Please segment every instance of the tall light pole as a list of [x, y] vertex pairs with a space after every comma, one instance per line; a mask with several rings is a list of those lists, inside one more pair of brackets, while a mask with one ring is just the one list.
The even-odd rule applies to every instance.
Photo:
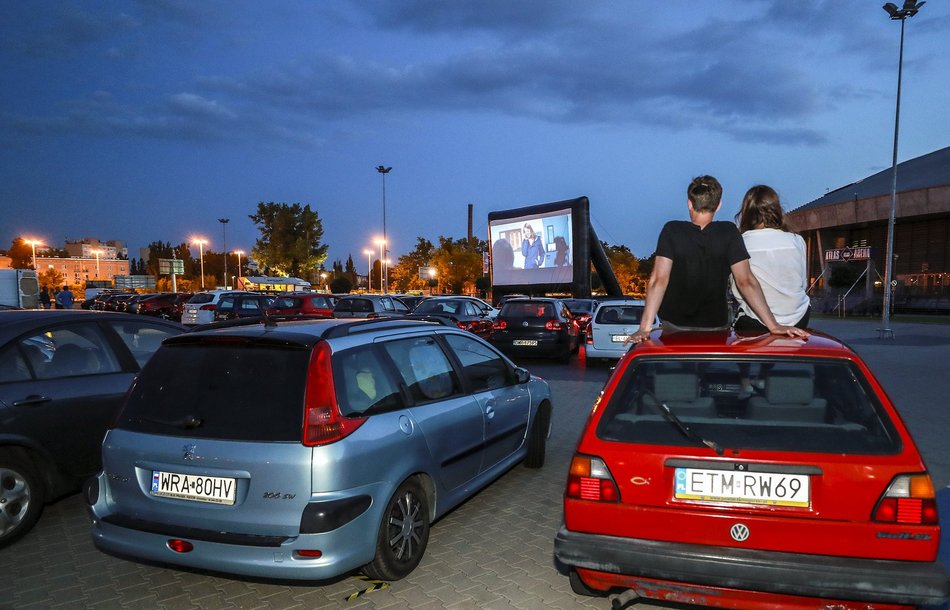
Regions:
[[893, 274], [893, 247], [897, 197], [897, 164], [900, 108], [904, 35], [906, 18], [914, 16], [925, 3], [925, 1], [905, 0], [902, 8], [898, 8], [894, 3], [887, 3], [882, 7], [889, 15], [891, 20], [899, 20], [901, 25], [895, 119], [892, 164], [892, 186], [885, 259], [885, 277], [882, 322], [880, 333], [881, 338], [889, 335], [893, 337], [893, 332], [890, 328], [890, 315]]
[[[239, 284], [242, 275], [241, 262], [241, 257], [245, 252], [242, 250], [235, 250], [234, 252], [237, 256], [237, 280]], [[237, 282], [234, 287], [237, 287]]]
[[96, 260], [96, 278], [98, 281], [100, 274], [100, 255], [104, 252], [99, 249], [95, 249], [91, 252], [95, 254]]
[[[383, 235], [382, 242], [384, 246], [387, 244], [386, 211], [386, 176], [393, 168], [380, 165], [375, 168], [382, 176], [383, 223]], [[381, 266], [381, 291], [388, 294], [388, 269], [384, 270], [382, 266], [385, 258], [385, 251], [380, 254]]]
[[227, 253], [226, 236], [226, 226], [229, 221], [229, 218], [219, 218], [218, 221], [222, 224], [223, 232], [223, 247], [224, 269], [224, 288], [228, 289]]
[[36, 245], [44, 245], [42, 241], [37, 240], [29, 239], [24, 241], [31, 246], [32, 252], [32, 263], [34, 271], [38, 270], [37, 269], [36, 262]]
[[200, 273], [201, 275], [201, 289], [204, 290], [205, 288], [204, 274], [203, 259], [203, 245], [208, 244], [207, 240], [196, 238], [192, 239], [192, 244], [197, 244], [199, 247]]
[[367, 287], [367, 292], [371, 292], [371, 279], [372, 263], [372, 259], [373, 251], [369, 249], [364, 249], [364, 254], [366, 254], [368, 258], [368, 264]]

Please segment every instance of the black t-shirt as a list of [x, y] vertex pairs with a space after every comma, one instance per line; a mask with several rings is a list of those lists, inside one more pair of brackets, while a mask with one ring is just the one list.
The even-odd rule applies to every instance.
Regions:
[[728, 325], [730, 321], [727, 298], [728, 282], [732, 265], [750, 257], [736, 225], [722, 221], [712, 222], [703, 229], [687, 221], [670, 221], [663, 228], [658, 239], [656, 254], [673, 260], [669, 282], [659, 312], [660, 319], [678, 326], [703, 327], [715, 328]]

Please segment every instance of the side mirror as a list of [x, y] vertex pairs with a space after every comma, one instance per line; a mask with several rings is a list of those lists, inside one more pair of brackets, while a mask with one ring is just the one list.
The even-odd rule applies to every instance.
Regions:
[[514, 369], [515, 375], [515, 379], [518, 384], [523, 384], [527, 383], [531, 379], [531, 375], [529, 371], [521, 367], [518, 367]]

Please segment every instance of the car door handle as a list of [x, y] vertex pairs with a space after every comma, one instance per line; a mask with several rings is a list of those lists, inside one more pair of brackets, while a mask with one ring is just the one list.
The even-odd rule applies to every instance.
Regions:
[[493, 419], [495, 412], [494, 408], [492, 404], [490, 404], [486, 406], [485, 413], [485, 417], [489, 420]]
[[23, 406], [27, 406], [40, 404], [52, 401], [51, 397], [40, 395], [30, 395], [25, 398], [12, 403], [14, 407]]

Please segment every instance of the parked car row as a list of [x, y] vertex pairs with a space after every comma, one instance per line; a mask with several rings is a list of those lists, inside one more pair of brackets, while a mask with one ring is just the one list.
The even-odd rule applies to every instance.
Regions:
[[[321, 581], [358, 569], [374, 580], [398, 580], [413, 571], [424, 555], [432, 523], [521, 461], [532, 469], [543, 466], [555, 400], [547, 383], [512, 362], [503, 349], [562, 357], [577, 346], [578, 332], [563, 300], [520, 296], [504, 303], [489, 342], [460, 327], [446, 298], [419, 315], [449, 317], [440, 326], [413, 319], [261, 319], [185, 332], [177, 323], [103, 312], [59, 311], [0, 312], [0, 418], [13, 430], [0, 443], [0, 547], [27, 533], [47, 500], [74, 488], [78, 478], [101, 463], [101, 470], [83, 486], [97, 548], [124, 558], [247, 576]], [[819, 332], [805, 340], [774, 336], [656, 331], [650, 340], [623, 352], [583, 428], [565, 480], [563, 524], [555, 536], [554, 553], [578, 595], [614, 595], [617, 608], [637, 597], [709, 603], [723, 607], [904, 607], [942, 604], [950, 595], [950, 573], [937, 559], [940, 531], [935, 490], [922, 457], [894, 405], [863, 361], [847, 345]], [[597, 343], [601, 324], [613, 345], [642, 312], [640, 302], [619, 300], [599, 302], [591, 317], [591, 342]], [[245, 294], [222, 296], [218, 302], [238, 304]], [[119, 398], [102, 399], [106, 387], [116, 390]]]

